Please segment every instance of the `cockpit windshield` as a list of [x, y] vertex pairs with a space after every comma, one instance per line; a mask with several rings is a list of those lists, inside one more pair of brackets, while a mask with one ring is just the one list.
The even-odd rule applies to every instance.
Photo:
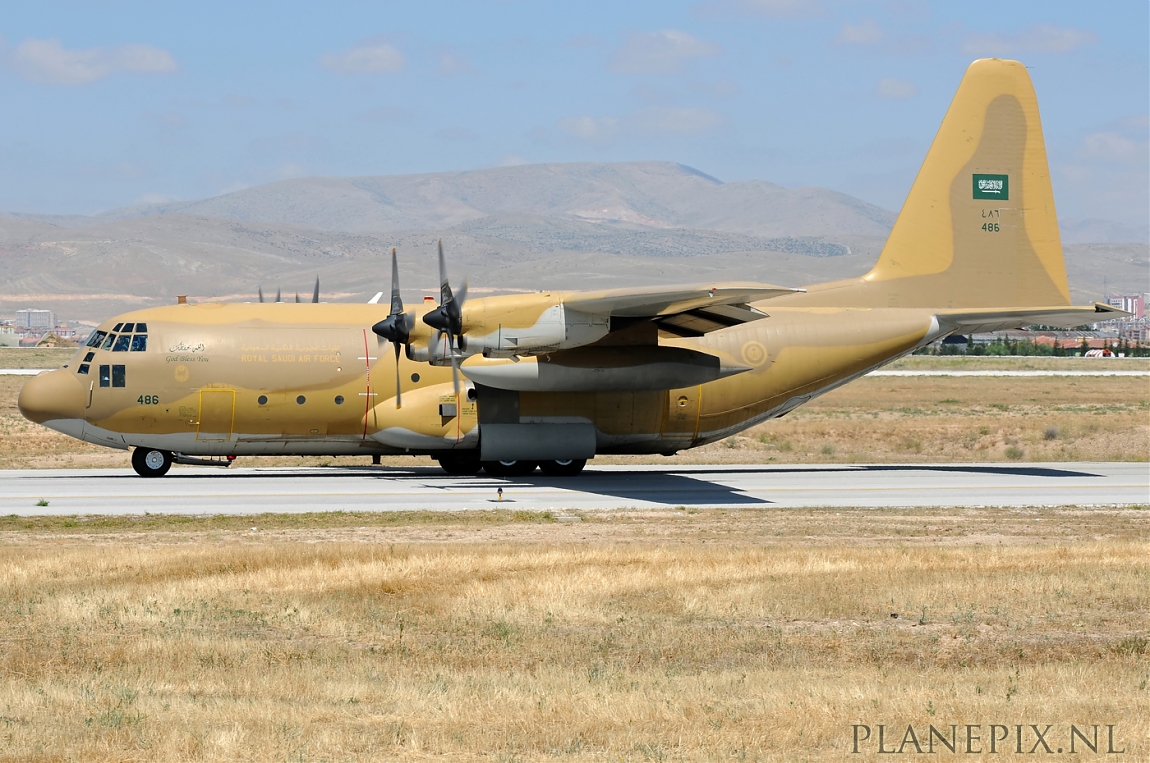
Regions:
[[107, 335], [107, 332], [99, 331], [95, 331], [91, 336], [86, 343], [86, 346], [95, 348], [99, 347]]

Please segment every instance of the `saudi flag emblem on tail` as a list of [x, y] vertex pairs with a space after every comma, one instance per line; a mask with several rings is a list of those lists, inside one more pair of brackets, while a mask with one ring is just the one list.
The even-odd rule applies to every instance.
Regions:
[[1008, 200], [1008, 176], [995, 174], [973, 174], [973, 199], [985, 199]]

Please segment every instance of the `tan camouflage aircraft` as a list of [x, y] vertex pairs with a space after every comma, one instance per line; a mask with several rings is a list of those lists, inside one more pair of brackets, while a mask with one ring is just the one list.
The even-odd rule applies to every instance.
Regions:
[[595, 454], [669, 454], [722, 439], [768, 419], [778, 418], [813, 398], [945, 336], [1037, 324], [1072, 326], [1100, 320], [1115, 310], [1105, 305], [1071, 306], [1036, 96], [1023, 64], [988, 58], [970, 65], [874, 269], [860, 278], [796, 289], [740, 283], [484, 297], [467, 301], [450, 287], [440, 247], [440, 303], [402, 304], [394, 250], [390, 312], [385, 317], [377, 304], [319, 304], [318, 286], [312, 303], [186, 304], [133, 311], [105, 321], [66, 366], [32, 378], [20, 392], [19, 408], [31, 420], [90, 443], [133, 450], [132, 464], [141, 476], [162, 476], [173, 463], [220, 463], [241, 455], [430, 455], [451, 474], [523, 475], [539, 467], [549, 475], [576, 475]]

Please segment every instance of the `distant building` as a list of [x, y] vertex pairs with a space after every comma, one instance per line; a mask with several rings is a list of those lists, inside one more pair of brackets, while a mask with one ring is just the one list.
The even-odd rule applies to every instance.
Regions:
[[25, 329], [50, 330], [56, 326], [56, 317], [50, 310], [30, 309], [25, 309], [16, 311], [16, 327]]
[[[1132, 319], [1137, 320], [1145, 317], [1145, 297], [1142, 293], [1132, 295], [1108, 295], [1106, 298], [1106, 303], [1111, 306], [1127, 312], [1132, 313]], [[1121, 320], [1132, 320], [1129, 318]]]

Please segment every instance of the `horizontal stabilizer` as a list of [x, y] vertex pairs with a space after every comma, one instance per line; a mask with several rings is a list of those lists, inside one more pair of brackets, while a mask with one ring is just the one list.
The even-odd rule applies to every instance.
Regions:
[[989, 308], [937, 313], [937, 317], [941, 325], [968, 333], [985, 333], [1020, 328], [1033, 325], [1042, 325], [1064, 328], [1072, 328], [1081, 325], [1124, 317], [1131, 314], [1105, 304], [1097, 303], [1092, 306], [1068, 306], [1029, 308]]

